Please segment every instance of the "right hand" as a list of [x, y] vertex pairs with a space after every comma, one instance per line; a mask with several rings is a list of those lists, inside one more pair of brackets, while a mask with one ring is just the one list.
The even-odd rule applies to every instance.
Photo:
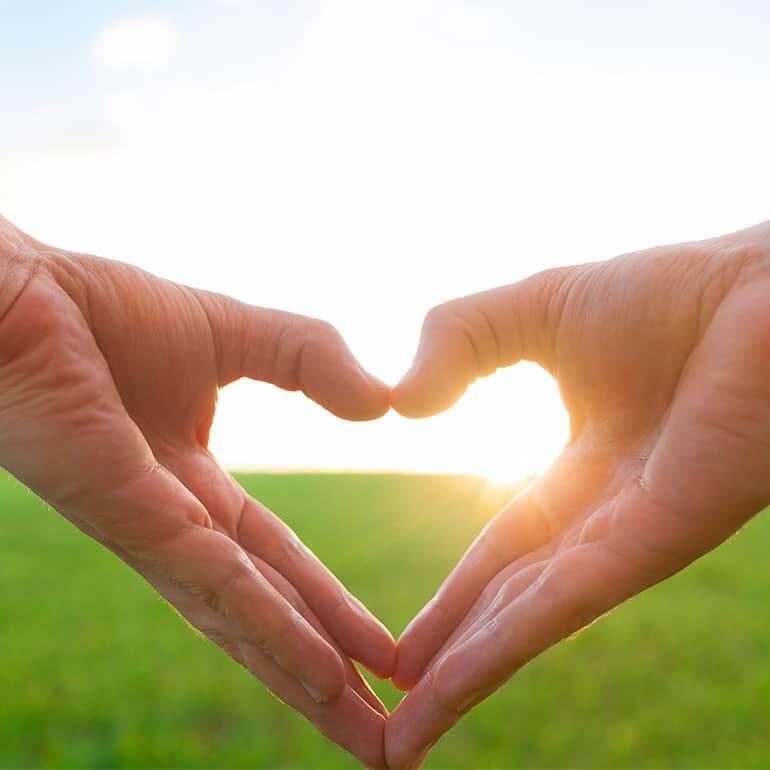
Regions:
[[[76, 525], [138, 571], [195, 626], [331, 738], [371, 767], [384, 767], [383, 738], [387, 711], [357, 672], [350, 658], [360, 661], [380, 677], [389, 677], [395, 664], [395, 645], [389, 633], [270, 511], [246, 494], [209, 453], [207, 445], [219, 388], [243, 376], [304, 392], [337, 415], [356, 420], [376, 418], [388, 411], [389, 389], [361, 369], [339, 335], [327, 324], [299, 316], [244, 305], [229, 298], [173, 284], [126, 265], [54, 249], [28, 237], [0, 217], [0, 463]], [[269, 443], [269, 435], [254, 438]]]

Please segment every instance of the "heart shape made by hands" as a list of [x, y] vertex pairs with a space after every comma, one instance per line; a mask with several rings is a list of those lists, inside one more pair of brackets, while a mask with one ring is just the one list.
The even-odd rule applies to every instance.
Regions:
[[[433, 743], [471, 708], [539, 653], [722, 542], [770, 501], [770, 414], [765, 361], [770, 360], [768, 229], [766, 224], [722, 239], [643, 252], [607, 262], [549, 271], [516, 284], [442, 305], [427, 316], [415, 364], [393, 391], [362, 370], [337, 332], [327, 324], [169, 283], [126, 265], [52, 249], [21, 234], [0, 218], [0, 421], [0, 464], [85, 531], [137, 570], [190, 621], [278, 695], [369, 766], [400, 770], [418, 765]], [[556, 377], [571, 420], [571, 440], [551, 468], [491, 521], [398, 642], [303, 545], [284, 523], [251, 497], [219, 466], [207, 448], [219, 388], [243, 376], [300, 391], [342, 418], [374, 419], [392, 407], [408, 417], [424, 417], [449, 408], [475, 379], [522, 360], [535, 361]], [[351, 659], [410, 691], [391, 716], [365, 685]]]

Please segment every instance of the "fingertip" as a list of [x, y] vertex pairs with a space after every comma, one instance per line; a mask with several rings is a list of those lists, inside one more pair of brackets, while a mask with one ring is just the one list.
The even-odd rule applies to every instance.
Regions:
[[372, 631], [362, 635], [356, 645], [355, 651], [349, 654], [374, 675], [383, 680], [390, 679], [394, 671], [396, 663], [396, 646], [392, 636], [386, 631]]
[[363, 766], [369, 770], [389, 770], [384, 753], [384, 733], [387, 721], [385, 717], [381, 717], [381, 725], [379, 729], [381, 735], [378, 748], [361, 750], [357, 757], [361, 760]]
[[391, 396], [391, 404], [394, 411], [403, 417], [411, 419], [423, 419], [433, 415], [423, 402], [424, 398], [408, 383], [400, 383], [394, 387]]
[[348, 655], [363, 665], [372, 673], [380, 679], [388, 679], [392, 676], [396, 663], [396, 642], [389, 630], [365, 607], [351, 595], [347, 595], [339, 607], [332, 625], [337, 628], [336, 637]]
[[365, 713], [366, 717], [358, 723], [360, 729], [356, 731], [349, 749], [361, 762], [363, 766], [375, 770], [388, 770], [385, 755], [385, 733], [387, 722], [387, 718], [364, 702], [359, 695], [347, 687], [342, 700], [342, 711], [352, 706], [360, 713]]
[[359, 368], [363, 375], [368, 381], [374, 389], [381, 391], [387, 396], [388, 402], [389, 399], [391, 388], [382, 380], [359, 365]]
[[392, 680], [395, 686], [402, 690], [412, 690], [420, 680], [429, 662], [446, 640], [445, 615], [441, 604], [433, 598], [421, 611], [404, 630], [397, 643], [397, 660]]
[[372, 639], [369, 645], [369, 651], [365, 660], [360, 661], [369, 671], [382, 680], [386, 680], [391, 678], [395, 670], [397, 658], [396, 643], [392, 635], [381, 625], [380, 629], [372, 634]]
[[307, 390], [307, 394], [336, 416], [349, 421], [363, 422], [382, 418], [391, 408], [391, 388], [374, 376], [365, 371], [356, 363], [348, 367], [329, 372], [325, 377], [321, 371], [315, 391]]
[[408, 674], [402, 674], [397, 668], [391, 678], [391, 682], [397, 689], [403, 692], [407, 692], [411, 691], [419, 679]]
[[396, 658], [393, 672], [391, 678], [392, 684], [398, 689], [405, 692], [411, 690], [418, 681], [418, 677], [414, 676], [414, 666], [410, 664], [408, 652], [405, 653], [404, 644], [404, 634], [396, 644]]
[[284, 353], [275, 357], [281, 362], [280, 366], [274, 365], [273, 370], [282, 374], [275, 374], [268, 380], [289, 390], [299, 390], [336, 416], [351, 421], [367, 421], [381, 417], [390, 410], [390, 387], [362, 367], [338, 331], [326, 322], [293, 317], [288, 327], [296, 331], [293, 335], [285, 331], [282, 336]]
[[394, 685], [400, 690], [405, 691], [409, 691], [413, 689], [419, 681], [424, 671], [424, 666], [423, 655], [405, 654], [399, 645], [395, 669], [392, 675], [391, 679]]
[[413, 687], [413, 685], [408, 683], [404, 683], [400, 681], [395, 678], [392, 678], [391, 681], [394, 687], [398, 690], [404, 693], [408, 693]]
[[446, 411], [460, 399], [468, 387], [457, 381], [452, 371], [443, 374], [438, 371], [431, 373], [424, 365], [416, 364], [393, 389], [391, 395], [391, 403], [394, 410], [403, 417], [414, 419], [424, 419]]
[[299, 674], [298, 681], [315, 702], [321, 704], [326, 704], [336, 700], [342, 695], [347, 686], [346, 673], [343, 661], [337, 651], [323, 639], [319, 636], [319, 640], [324, 646], [324, 652], [325, 662], [321, 664], [315, 663], [308, 663], [307, 670]]
[[385, 758], [385, 735], [386, 717], [368, 704], [348, 685], [340, 698], [331, 703], [319, 706], [311, 706], [303, 711], [313, 724], [325, 735], [356, 757], [363, 766], [383, 770], [387, 770]]
[[378, 419], [382, 417], [390, 411], [391, 407], [391, 388], [378, 378], [362, 370], [367, 386], [362, 392], [360, 402], [360, 408], [355, 419], [359, 421], [368, 421]]
[[385, 756], [389, 770], [414, 770], [422, 765], [438, 739], [459, 720], [459, 714], [447, 709], [434, 698], [431, 676], [425, 676], [417, 685], [401, 702], [391, 715], [385, 726]]

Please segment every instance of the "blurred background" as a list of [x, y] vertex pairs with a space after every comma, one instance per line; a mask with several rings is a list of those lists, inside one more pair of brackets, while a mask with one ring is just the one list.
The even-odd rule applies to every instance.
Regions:
[[[436, 302], [513, 281], [545, 267], [600, 259], [655, 244], [713, 236], [768, 218], [770, 118], [770, 4], [759, 2], [632, 1], [615, 3], [440, 0], [94, 0], [78, 2], [0, 0], [0, 212], [31, 234], [59, 246], [118, 258], [181, 282], [232, 294], [246, 301], [326, 318], [338, 326], [366, 367], [391, 383], [408, 367], [424, 313]], [[135, 576], [74, 532], [8, 479], [0, 485], [3, 548], [0, 557], [0, 766], [341, 767], [347, 760], [221, 656], [190, 634]], [[396, 634], [429, 596], [466, 544], [523, 479], [547, 466], [566, 437], [566, 419], [553, 382], [533, 365], [522, 365], [477, 385], [451, 413], [417, 424], [391, 416], [371, 425], [342, 424], [297, 395], [240, 382], [224, 391], [213, 438], [214, 451], [229, 468], [294, 472], [243, 476], [248, 487], [287, 519]], [[430, 767], [770, 767], [770, 629], [762, 621], [770, 580], [761, 558], [770, 546], [768, 522], [761, 518], [725, 548], [535, 663], [448, 737]], [[456, 474], [460, 476], [360, 475], [362, 471]], [[317, 469], [360, 473], [313, 475]]]
[[[424, 312], [438, 301], [511, 282], [545, 267], [600, 259], [643, 247], [725, 233], [767, 218], [770, 55], [770, 5], [761, 2], [653, 1], [616, 3], [428, 0], [159, 0], [0, 1], [0, 211], [25, 230], [56, 245], [129, 261], [180, 282], [234, 294], [247, 301], [327, 318], [339, 327], [363, 363], [386, 381], [396, 381], [411, 359]], [[298, 396], [240, 383], [224, 393], [213, 444], [222, 461], [234, 467], [318, 467], [473, 472], [511, 482], [546, 465], [566, 436], [566, 423], [552, 382], [533, 366], [522, 366], [479, 385], [452, 413], [424, 424], [392, 418], [368, 426], [344, 425]]]
[[[0, 483], [1, 556], [0, 563], [0, 768], [205, 768], [354, 770], [359, 765], [266, 691], [211, 643], [196, 636], [140, 578], [13, 482]], [[766, 768], [770, 766], [770, 626], [768, 622], [770, 514], [760, 515], [738, 536], [673, 579], [641, 595], [577, 636], [542, 655], [462, 721], [434, 750], [425, 770], [559, 768], [581, 770], [597, 768]], [[390, 629], [398, 633], [422, 606], [482, 525], [515, 491], [475, 477], [307, 474], [241, 475], [244, 486], [297, 529], [305, 541]], [[374, 685], [388, 706], [394, 708], [400, 696], [389, 683]]]

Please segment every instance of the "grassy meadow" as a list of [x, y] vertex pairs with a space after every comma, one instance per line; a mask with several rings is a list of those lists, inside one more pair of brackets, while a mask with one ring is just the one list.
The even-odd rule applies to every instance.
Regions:
[[[113, 768], [354, 768], [356, 762], [324, 739], [213, 646], [196, 637], [138, 576], [47, 508], [12, 480], [0, 475], [0, 767]], [[464, 720], [435, 750], [426, 768], [770, 768], [770, 516], [764, 513], [730, 542], [673, 580], [646, 593], [572, 640], [552, 650], [522, 671], [510, 684]], [[360, 598], [397, 634], [429, 597], [469, 541], [511, 492], [475, 478], [372, 475], [264, 475], [242, 476], [245, 487], [283, 517]], [[376, 687], [389, 706], [396, 705], [398, 695], [388, 683]]]

